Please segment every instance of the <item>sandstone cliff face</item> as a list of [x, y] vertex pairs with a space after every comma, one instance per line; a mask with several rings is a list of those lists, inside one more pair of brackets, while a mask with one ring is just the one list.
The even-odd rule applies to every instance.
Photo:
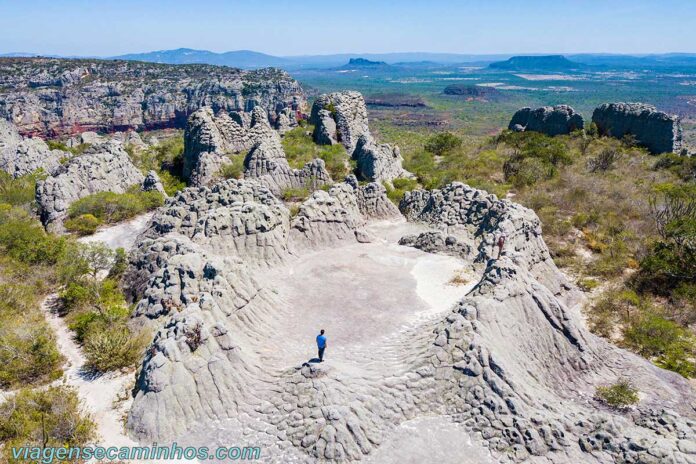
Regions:
[[311, 110], [310, 121], [315, 127], [313, 136], [316, 143], [327, 145], [341, 143], [357, 163], [357, 174], [361, 179], [380, 182], [411, 175], [402, 166], [403, 159], [397, 146], [392, 146], [388, 144], [378, 144], [371, 135], [368, 126], [367, 111], [363, 96], [358, 92], [348, 91], [321, 95], [314, 102]]
[[142, 185], [145, 178], [141, 172], [135, 167], [121, 144], [117, 142], [109, 142], [89, 148], [85, 154], [73, 158], [51, 176], [37, 183], [36, 192], [36, 200], [38, 204], [41, 221], [49, 231], [58, 232], [63, 232], [63, 221], [67, 216], [69, 206], [77, 200], [92, 194], [104, 191], [123, 193], [127, 191], [129, 187], [136, 185]]
[[60, 160], [70, 154], [57, 150], [50, 150], [43, 140], [36, 138], [26, 138], [21, 136], [14, 125], [0, 118], [0, 169], [15, 177], [23, 176], [42, 168], [46, 174], [52, 174], [60, 168]]
[[672, 116], [657, 110], [654, 106], [640, 103], [611, 103], [602, 105], [593, 112], [592, 121], [596, 124], [600, 134], [620, 138], [628, 134], [633, 135], [639, 144], [645, 147], [653, 154], [659, 154], [667, 152], [679, 152], [683, 147], [681, 122], [677, 116]]
[[[304, 93], [298, 83], [283, 71], [275, 69], [248, 71], [205, 65], [167, 65], [121, 61], [75, 60], [40, 58], [0, 58], [0, 118], [13, 122], [22, 134], [38, 134], [49, 136], [77, 133], [89, 130], [110, 132], [129, 128], [148, 129], [167, 127], [183, 128], [189, 115], [201, 107], [209, 107], [216, 111], [251, 111], [256, 105], [266, 110], [274, 121], [284, 109], [299, 110], [305, 103]], [[283, 117], [284, 121], [291, 117], [285, 112]]]
[[509, 124], [508, 129], [516, 131], [533, 131], [543, 133], [550, 136], [568, 134], [576, 130], [580, 130], [584, 128], [584, 121], [581, 115], [575, 112], [573, 108], [567, 105], [558, 105], [553, 107], [549, 106], [541, 107], [536, 109], [526, 108], [522, 108], [515, 113]]

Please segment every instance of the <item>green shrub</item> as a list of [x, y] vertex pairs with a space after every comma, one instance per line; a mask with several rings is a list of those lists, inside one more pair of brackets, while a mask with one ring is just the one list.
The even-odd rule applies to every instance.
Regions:
[[4, 171], [0, 170], [0, 204], [8, 204], [12, 206], [28, 206], [34, 202], [35, 194], [35, 187], [36, 181], [46, 176], [40, 171], [31, 174], [15, 178]]
[[97, 438], [97, 427], [89, 415], [85, 412], [77, 393], [72, 387], [58, 386], [42, 390], [21, 389], [12, 399], [0, 405], [0, 442], [4, 442], [2, 453], [6, 462], [11, 463], [27, 462], [22, 460], [13, 460], [10, 448], [24, 446], [53, 447], [72, 447], [85, 445]]
[[243, 178], [244, 172], [244, 163], [245, 155], [241, 154], [230, 156], [231, 163], [227, 163], [222, 166], [220, 172], [220, 176], [226, 179], [239, 179]]
[[298, 127], [287, 132], [283, 135], [282, 144], [284, 150], [290, 166], [295, 169], [301, 169], [307, 163], [316, 158], [322, 159], [325, 163], [328, 172], [334, 180], [339, 181], [349, 174], [349, 158], [345, 149], [342, 144], [328, 145], [317, 145], [307, 133], [313, 130], [312, 126]]
[[128, 327], [124, 325], [120, 325], [105, 327], [100, 326], [85, 335], [84, 348], [87, 367], [98, 372], [104, 372], [135, 367], [142, 357], [147, 340], [144, 333], [133, 335]]
[[84, 214], [74, 218], [70, 218], [64, 221], [64, 225], [67, 230], [81, 236], [92, 235], [101, 224], [101, 221], [92, 214]]
[[617, 409], [625, 409], [639, 402], [638, 390], [626, 379], [622, 379], [614, 384], [607, 386], [600, 386], [596, 388], [595, 397], [607, 405]]
[[55, 338], [38, 306], [38, 297], [35, 287], [12, 282], [0, 284], [0, 387], [7, 388], [43, 383], [58, 378], [62, 375], [61, 365], [63, 359], [56, 346]]
[[41, 224], [30, 216], [24, 211], [15, 208], [8, 210], [0, 211], [0, 252], [18, 261], [28, 264], [55, 264], [62, 255], [66, 245], [66, 238], [56, 237], [46, 233]]
[[144, 192], [135, 189], [126, 193], [120, 194], [112, 192], [101, 192], [84, 197], [71, 204], [68, 210], [68, 214], [69, 218], [74, 219], [84, 215], [91, 215], [106, 224], [112, 224], [135, 216], [139, 214], [156, 208], [164, 204], [164, 197], [159, 192], [153, 191]]
[[153, 170], [157, 173], [167, 194], [171, 196], [187, 186], [183, 178], [183, 160], [184, 144], [183, 133], [180, 133], [175, 136], [162, 140], [156, 145], [148, 147], [143, 150], [128, 150], [132, 160], [144, 173]]
[[442, 156], [455, 150], [461, 147], [462, 143], [462, 139], [449, 132], [443, 132], [430, 137], [424, 145], [425, 150], [437, 156]]
[[599, 282], [595, 279], [591, 278], [585, 278], [581, 279], [577, 282], [578, 286], [581, 290], [585, 292], [589, 292], [593, 290], [599, 286]]
[[281, 198], [286, 201], [295, 201], [293, 202], [304, 201], [309, 196], [310, 192], [308, 188], [288, 188], [283, 190], [281, 194]]

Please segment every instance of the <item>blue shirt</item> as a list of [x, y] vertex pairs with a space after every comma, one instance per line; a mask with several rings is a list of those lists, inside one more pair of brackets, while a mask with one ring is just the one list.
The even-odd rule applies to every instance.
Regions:
[[326, 337], [323, 335], [318, 335], [316, 339], [317, 344], [318, 348], [325, 348], [326, 344]]

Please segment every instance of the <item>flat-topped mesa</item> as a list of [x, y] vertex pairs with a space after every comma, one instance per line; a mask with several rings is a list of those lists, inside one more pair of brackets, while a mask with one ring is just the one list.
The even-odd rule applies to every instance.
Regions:
[[556, 106], [546, 106], [535, 109], [528, 108], [523, 108], [517, 111], [513, 116], [508, 127], [509, 129], [517, 132], [526, 131], [533, 131], [542, 133], [551, 136], [568, 134], [576, 130], [580, 130], [584, 128], [584, 118], [571, 107], [567, 105], [558, 105]]
[[154, 129], [168, 127], [183, 128], [189, 115], [206, 105], [217, 111], [250, 111], [258, 105], [267, 111], [274, 122], [283, 119], [279, 124], [287, 125], [293, 116], [282, 110], [300, 110], [306, 103], [304, 93], [299, 84], [284, 71], [276, 69], [266, 69], [247, 71], [226, 67], [205, 65], [167, 65], [128, 61], [54, 59], [50, 58], [0, 58], [0, 65], [4, 71], [0, 76], [0, 118], [12, 121], [22, 134], [40, 134], [46, 136], [73, 134], [89, 130], [108, 132], [127, 129]]
[[356, 174], [362, 179], [372, 181], [390, 181], [396, 178], [412, 175], [402, 168], [403, 159], [400, 154], [399, 147], [388, 144], [378, 144], [369, 132], [367, 110], [362, 93], [351, 91], [322, 94], [314, 101], [311, 112], [310, 121], [315, 127], [313, 136], [316, 143], [326, 145], [341, 143], [357, 163]]
[[600, 135], [622, 138], [626, 135], [631, 135], [635, 138], [637, 143], [646, 148], [653, 154], [669, 153], [673, 152], [678, 153], [683, 149], [682, 129], [680, 119], [677, 117], [657, 110], [654, 106], [641, 103], [608, 103], [600, 106], [593, 111], [592, 121], [597, 127]]
[[0, 169], [15, 177], [27, 175], [39, 169], [50, 175], [56, 172], [61, 167], [61, 159], [66, 157], [70, 154], [59, 150], [51, 150], [44, 141], [38, 138], [29, 138], [21, 136], [14, 125], [0, 118]]
[[36, 200], [38, 204], [41, 221], [49, 231], [58, 232], [63, 232], [63, 222], [67, 217], [69, 208], [72, 203], [91, 194], [108, 191], [116, 193], [124, 193], [131, 187], [143, 184], [145, 177], [131, 161], [122, 144], [111, 141], [89, 148], [84, 154], [71, 159], [51, 176], [37, 183], [36, 192]]

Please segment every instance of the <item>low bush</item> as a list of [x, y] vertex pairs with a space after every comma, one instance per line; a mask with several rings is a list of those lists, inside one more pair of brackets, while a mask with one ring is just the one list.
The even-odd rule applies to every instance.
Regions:
[[462, 139], [449, 132], [443, 132], [430, 137], [426, 142], [424, 146], [425, 150], [437, 156], [442, 156], [452, 152], [461, 147], [463, 142]]
[[596, 388], [595, 398], [613, 408], [620, 409], [625, 409], [639, 402], [638, 390], [626, 379], [622, 379], [614, 384], [607, 386], [600, 386]]
[[135, 367], [142, 357], [148, 339], [144, 333], [133, 335], [128, 327], [124, 324], [108, 326], [98, 326], [86, 334], [83, 347], [85, 354], [87, 367], [98, 372], [104, 372]]
[[322, 159], [325, 162], [326, 168], [333, 180], [340, 181], [349, 174], [350, 170], [349, 157], [345, 149], [342, 144], [328, 145], [317, 145], [313, 140], [311, 136], [307, 134], [312, 132], [313, 128], [311, 125], [306, 127], [298, 127], [287, 132], [283, 135], [282, 144], [284, 150], [290, 166], [295, 169], [301, 169], [307, 163], [316, 158]]
[[387, 182], [383, 184], [386, 190], [387, 196], [392, 202], [398, 205], [401, 200], [406, 192], [414, 190], [418, 187], [418, 182], [416, 179], [400, 178], [392, 180], [391, 184]]
[[3, 254], [23, 263], [30, 264], [42, 264], [51, 265], [56, 263], [62, 255], [66, 246], [66, 238], [58, 237], [46, 233], [41, 224], [24, 211], [16, 208], [0, 211], [0, 250]]
[[27, 462], [23, 460], [14, 460], [11, 451], [12, 447], [30, 446], [41, 447], [73, 447], [86, 445], [97, 438], [97, 426], [85, 411], [75, 390], [66, 386], [59, 386], [46, 389], [22, 389], [10, 400], [6, 401], [0, 405], [0, 442], [5, 442], [2, 451], [4, 462], [12, 463]]
[[27, 206], [33, 204], [35, 197], [35, 182], [45, 176], [41, 171], [35, 173], [15, 178], [4, 171], [0, 170], [0, 204], [7, 204], [13, 206]]
[[281, 194], [281, 198], [286, 201], [290, 201], [297, 202], [303, 201], [309, 197], [310, 193], [309, 188], [288, 188], [283, 190]]
[[67, 231], [72, 232], [80, 236], [84, 236], [93, 234], [101, 224], [102, 222], [92, 214], [84, 214], [73, 218], [69, 218], [63, 222]]
[[101, 192], [84, 197], [71, 204], [68, 210], [68, 214], [69, 218], [74, 220], [82, 216], [89, 215], [106, 224], [116, 223], [153, 209], [163, 205], [164, 201], [163, 195], [156, 191], [150, 191], [146, 192], [133, 189], [126, 193], [120, 194], [112, 192]]
[[246, 155], [243, 154], [231, 155], [230, 158], [231, 162], [223, 165], [220, 170], [220, 176], [225, 179], [239, 179], [243, 178], [244, 172], [244, 160]]
[[183, 159], [184, 145], [183, 132], [176, 135], [159, 141], [159, 143], [142, 150], [136, 150], [129, 147], [128, 151], [133, 161], [144, 173], [153, 170], [157, 173], [167, 194], [171, 196], [186, 187], [186, 183], [183, 178]]

